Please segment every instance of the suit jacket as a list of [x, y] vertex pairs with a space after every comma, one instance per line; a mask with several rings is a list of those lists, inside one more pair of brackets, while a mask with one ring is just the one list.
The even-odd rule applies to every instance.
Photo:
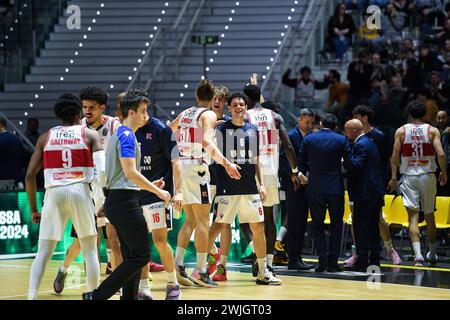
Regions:
[[384, 192], [382, 176], [380, 169], [380, 157], [378, 149], [375, 143], [370, 138], [365, 135], [359, 137], [355, 143], [350, 149], [346, 155], [344, 165], [348, 172], [348, 188], [350, 200], [363, 200], [377, 197], [381, 198], [384, 196]]
[[305, 137], [300, 149], [300, 159], [302, 167], [308, 169], [309, 173], [309, 180], [307, 190], [308, 194], [329, 194], [340, 195], [344, 193], [343, 178], [341, 168], [341, 160], [349, 145], [345, 137], [333, 131], [322, 129], [317, 132], [312, 133]]
[[[282, 188], [286, 190], [293, 190], [293, 185], [291, 179], [291, 168], [289, 162], [285, 153], [284, 149], [280, 149], [280, 168], [279, 173], [280, 171], [281, 184]], [[302, 167], [300, 159], [300, 148], [304, 138], [298, 126], [289, 131], [289, 137], [294, 149], [296, 157], [297, 167], [303, 174], [306, 174], [306, 168]]]

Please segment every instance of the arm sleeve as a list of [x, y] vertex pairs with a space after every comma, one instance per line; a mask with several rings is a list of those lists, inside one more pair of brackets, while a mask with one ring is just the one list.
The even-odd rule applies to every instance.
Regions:
[[132, 133], [130, 129], [126, 129], [119, 133], [118, 134], [120, 153], [120, 157], [125, 158], [135, 158], [136, 154], [135, 153], [135, 147], [136, 143], [134, 134]]
[[289, 77], [291, 73], [291, 69], [289, 69], [283, 74], [282, 79], [283, 84], [287, 85], [288, 87], [295, 88], [297, 85], [297, 79], [294, 79]]
[[348, 157], [347, 165], [346, 167], [350, 174], [355, 175], [361, 174], [363, 172], [365, 164], [366, 164], [367, 156], [367, 152], [364, 147], [360, 144], [355, 144], [351, 153], [351, 156]]

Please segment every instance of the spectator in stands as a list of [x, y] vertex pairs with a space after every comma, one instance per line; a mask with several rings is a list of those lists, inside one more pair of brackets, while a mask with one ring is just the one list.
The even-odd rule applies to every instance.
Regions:
[[352, 35], [353, 35], [356, 29], [353, 19], [350, 15], [346, 13], [346, 8], [345, 4], [340, 4], [336, 6], [334, 14], [330, 19], [328, 23], [328, 40], [331, 42], [336, 53], [336, 58], [339, 62], [343, 60], [344, 56], [348, 49], [351, 44]]
[[[39, 131], [39, 122], [37, 118], [29, 118], [27, 122], [27, 128], [24, 132], [25, 137], [35, 146], [38, 139], [40, 135]], [[23, 138], [20, 138], [25, 152], [25, 168], [27, 168], [32, 155], [34, 151], [34, 149], [26, 143]], [[37, 176], [37, 188], [44, 188], [44, 181], [43, 170], [40, 170]]]
[[423, 122], [433, 125], [435, 125], [436, 116], [438, 112], [438, 106], [435, 100], [432, 99], [430, 93], [426, 88], [422, 88], [417, 92], [417, 96], [416, 99], [425, 105], [426, 111], [425, 117], [423, 118]]
[[363, 21], [358, 31], [358, 42], [360, 46], [366, 47], [373, 52], [373, 51], [378, 52], [380, 49], [379, 45], [380, 41], [380, 37], [379, 30], [369, 28], [367, 22], [370, 17], [370, 15], [366, 13], [365, 12]]
[[397, 11], [405, 13], [408, 16], [412, 11], [414, 7], [414, 5], [413, 0], [392, 0], [391, 2]]
[[290, 68], [285, 72], [282, 78], [282, 82], [289, 87], [295, 88], [295, 106], [300, 109], [305, 108], [314, 108], [314, 104], [315, 90], [322, 90], [328, 88], [328, 82], [325, 78], [323, 82], [317, 81], [311, 78], [312, 72], [309, 67], [306, 66], [300, 69], [300, 77], [296, 78], [289, 78], [292, 71]]
[[446, 39], [444, 46], [441, 50], [439, 55], [438, 58], [442, 65], [443, 70], [442, 73], [442, 78], [444, 82], [448, 81], [450, 78], [450, 39]]
[[339, 120], [339, 113], [346, 105], [348, 101], [348, 97], [349, 85], [345, 83], [341, 82], [341, 74], [337, 70], [333, 69], [329, 71], [327, 78], [330, 84], [329, 89], [328, 99], [325, 107], [327, 112], [331, 112], [336, 115]]
[[421, 79], [425, 79], [431, 71], [441, 71], [442, 67], [440, 61], [439, 61], [435, 52], [432, 52], [427, 44], [423, 44], [420, 46], [419, 55], [419, 60], [418, 58], [420, 74]]
[[425, 87], [429, 90], [429, 95], [431, 99], [435, 101], [439, 109], [443, 109], [447, 107], [447, 104], [448, 100], [446, 96], [446, 94], [443, 89], [443, 84], [441, 80], [441, 75], [438, 71], [434, 71], [432, 72], [431, 72], [428, 78], [429, 78], [429, 83], [426, 83]]
[[386, 9], [384, 15], [383, 13], [381, 22], [382, 28], [382, 36], [379, 41], [383, 43], [392, 44], [397, 47], [402, 39], [402, 32], [407, 26], [407, 17], [406, 13], [396, 10], [394, 4], [389, 4]]
[[20, 141], [16, 136], [12, 134], [7, 131], [7, 124], [5, 119], [0, 117], [0, 180], [15, 180], [16, 185], [23, 182], [24, 174], [24, 151], [22, 145]]
[[401, 77], [399, 76], [393, 76], [388, 86], [387, 91], [387, 95], [389, 98], [388, 106], [386, 112], [382, 113], [378, 119], [380, 123], [390, 124], [393, 128], [397, 128], [405, 123], [404, 114], [406, 91], [402, 86]]
[[423, 81], [421, 77], [422, 76], [420, 71], [419, 64], [415, 57], [414, 56], [412, 51], [409, 51], [409, 56], [406, 61], [405, 64], [403, 77], [402, 82], [403, 86], [409, 90], [414, 90], [419, 89], [422, 85]]
[[438, 28], [436, 35], [436, 39], [439, 45], [442, 47], [444, 46], [446, 41], [449, 40], [450, 40], [450, 17], [446, 18], [448, 19], [445, 19], [441, 27]]
[[359, 59], [351, 63], [348, 68], [348, 72], [347, 77], [349, 81], [350, 86], [349, 91], [349, 103], [351, 107], [358, 104], [364, 104], [369, 97], [371, 92], [371, 76], [373, 71], [373, 67], [369, 62], [370, 53], [366, 50], [362, 50], [359, 54]]
[[[450, 126], [448, 114], [448, 110], [441, 110], [437, 113], [436, 120], [436, 125], [440, 132], [441, 136], [441, 140], [445, 155], [446, 155], [447, 164], [447, 168], [450, 168], [450, 144], [449, 146], [450, 140]], [[448, 184], [441, 186], [438, 182], [437, 187], [438, 192], [437, 193], [438, 196], [450, 196], [450, 185]], [[435, 173], [439, 176], [439, 170]]]
[[365, 9], [367, 0], [345, 0], [344, 3], [346, 7], [346, 9], [350, 10], [354, 10], [360, 12], [361, 12]]
[[386, 96], [387, 84], [388, 77], [386, 72], [384, 66], [381, 65], [381, 59], [379, 53], [374, 53], [372, 56], [372, 73], [370, 78], [371, 84], [371, 92], [370, 97], [368, 100], [368, 104], [376, 111], [379, 104], [382, 96]]
[[435, 21], [439, 14], [443, 9], [443, 5], [442, 0], [415, 0], [415, 5], [416, 13], [418, 16], [418, 22], [423, 33], [428, 35], [433, 33], [432, 28], [435, 23]]

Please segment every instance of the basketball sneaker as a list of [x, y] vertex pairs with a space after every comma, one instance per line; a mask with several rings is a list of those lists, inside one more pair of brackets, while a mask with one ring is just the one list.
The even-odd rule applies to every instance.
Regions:
[[150, 272], [161, 272], [165, 270], [164, 266], [160, 264], [156, 263], [152, 261], [149, 262]]
[[432, 252], [428, 252], [426, 255], [426, 259], [432, 266], [436, 265], [438, 258], [437, 254], [435, 254], [432, 258], [431, 253]]
[[351, 257], [344, 261], [344, 266], [347, 267], [351, 267], [357, 262], [358, 256], [355, 254], [354, 253]]
[[166, 299], [164, 300], [180, 300], [181, 296], [181, 291], [179, 285], [174, 285], [176, 286], [171, 285], [167, 285], [166, 292]]
[[111, 262], [108, 262], [106, 268], [105, 274], [108, 275], [112, 273], [112, 269]]
[[422, 258], [415, 258], [414, 263], [415, 266], [418, 267], [423, 267], [424, 259]]
[[60, 267], [58, 270], [58, 272], [53, 284], [54, 291], [59, 294], [63, 291], [65, 283], [65, 280], [67, 276], [67, 271], [63, 272]]
[[138, 293], [138, 297], [137, 295], [138, 300], [154, 300], [152, 296], [148, 294], [147, 294], [143, 291], [139, 290]]
[[177, 279], [178, 283], [184, 286], [194, 286], [194, 284], [191, 279], [190, 279], [186, 273], [185, 268], [185, 266], [181, 266], [177, 265], [175, 266], [176, 270]]
[[220, 248], [218, 248], [218, 250], [217, 254], [211, 254], [210, 252], [208, 261], [207, 270], [208, 274], [213, 275], [216, 271], [217, 267], [217, 263], [218, 263], [220, 258], [221, 252]]
[[260, 274], [259, 273], [256, 280], [256, 284], [261, 285], [281, 285], [282, 281], [281, 279], [277, 278], [276, 277], [268, 268], [266, 268], [264, 273]]
[[268, 271], [272, 273], [275, 278], [276, 276], [276, 274], [273, 268], [274, 267], [267, 266], [267, 269], [270, 270]]
[[226, 269], [224, 265], [221, 264], [217, 266], [217, 270], [213, 277], [212, 278], [213, 281], [227, 281]]
[[399, 265], [403, 262], [402, 260], [395, 249], [393, 247], [390, 252], [388, 254], [389, 259], [393, 262], [391, 263], [395, 265]]
[[201, 273], [199, 269], [195, 268], [191, 274], [190, 277], [191, 281], [200, 286], [208, 288], [214, 288], [218, 287], [218, 284], [209, 278], [209, 276], [207, 272], [203, 273]]

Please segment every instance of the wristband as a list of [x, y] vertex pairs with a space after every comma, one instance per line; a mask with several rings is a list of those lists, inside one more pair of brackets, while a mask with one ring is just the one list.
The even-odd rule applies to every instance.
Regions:
[[297, 174], [298, 174], [299, 171], [298, 168], [294, 168], [296, 169], [292, 169], [292, 173]]

